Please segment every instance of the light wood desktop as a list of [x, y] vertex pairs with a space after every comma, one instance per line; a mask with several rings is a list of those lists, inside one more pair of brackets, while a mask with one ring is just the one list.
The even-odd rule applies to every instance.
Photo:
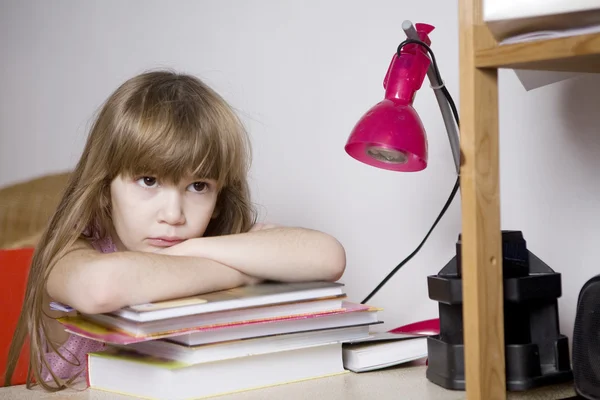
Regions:
[[[409, 400], [453, 400], [466, 399], [466, 393], [462, 391], [453, 391], [442, 388], [428, 381], [425, 376], [426, 367], [421, 365], [408, 365], [382, 370], [357, 374], [350, 372], [341, 375], [272, 387], [216, 397], [219, 400], [262, 400], [266, 399], [311, 400], [325, 399], [330, 400], [396, 399]], [[90, 389], [77, 392], [71, 390], [54, 393], [45, 393], [38, 389], [28, 390], [23, 385], [0, 389], [0, 400], [9, 400], [17, 399], [22, 400], [55, 399], [84, 400], [128, 400], [132, 397]], [[554, 400], [567, 398], [575, 394], [571, 384], [563, 384], [549, 387], [545, 387], [523, 392], [508, 392], [508, 399], [521, 400]]]

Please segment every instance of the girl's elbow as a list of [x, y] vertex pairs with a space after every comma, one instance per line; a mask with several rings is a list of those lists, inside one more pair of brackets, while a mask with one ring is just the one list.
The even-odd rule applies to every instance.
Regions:
[[81, 303], [77, 310], [85, 314], [100, 314], [114, 311], [119, 308], [114, 300], [114, 298], [110, 288], [103, 288], [97, 287], [89, 291], [89, 296], [84, 300]]
[[[102, 273], [87, 282], [85, 290], [79, 303], [79, 307], [75, 307], [80, 312], [88, 314], [97, 314], [111, 312], [117, 310], [122, 306], [117, 286], [105, 269]], [[96, 270], [99, 272], [102, 270], [98, 269]]]
[[88, 288], [85, 293], [82, 293], [80, 298], [73, 301], [72, 307], [84, 314], [99, 314], [114, 311], [117, 307], [114, 306], [110, 289], [97, 284]]
[[62, 275], [51, 272], [46, 285], [46, 291], [51, 298], [67, 305], [84, 314], [94, 314], [106, 312], [111, 308], [111, 301], [113, 295], [111, 286], [103, 283], [106, 279], [100, 279], [88, 269], [72, 271], [70, 275]]
[[327, 273], [325, 279], [329, 281], [336, 281], [340, 279], [343, 275], [345, 271], [346, 265], [346, 253], [344, 248], [340, 242], [334, 238], [330, 236], [330, 242], [331, 242], [329, 251], [327, 252], [326, 263], [324, 268]]

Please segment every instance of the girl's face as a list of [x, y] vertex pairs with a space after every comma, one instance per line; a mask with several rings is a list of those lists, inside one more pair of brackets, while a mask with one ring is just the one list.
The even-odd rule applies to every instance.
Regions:
[[119, 175], [111, 184], [112, 219], [116, 235], [113, 239], [118, 249], [123, 250], [153, 252], [165, 247], [169, 247], [187, 239], [201, 237], [204, 233], [214, 213], [218, 195], [216, 181], [208, 179], [199, 180], [189, 177], [176, 184], [161, 182], [159, 178], [144, 176], [130, 178]]

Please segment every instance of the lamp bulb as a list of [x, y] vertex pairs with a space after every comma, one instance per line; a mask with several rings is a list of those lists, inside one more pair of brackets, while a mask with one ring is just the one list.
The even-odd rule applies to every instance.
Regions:
[[406, 153], [402, 151], [395, 150], [377, 146], [370, 146], [366, 148], [366, 152], [368, 156], [378, 161], [390, 164], [404, 164], [408, 161], [408, 157]]

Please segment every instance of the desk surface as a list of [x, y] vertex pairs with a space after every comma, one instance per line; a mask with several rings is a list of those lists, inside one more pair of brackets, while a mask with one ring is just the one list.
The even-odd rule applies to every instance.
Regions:
[[[218, 400], [262, 400], [266, 399], [311, 400], [326, 399], [330, 400], [375, 399], [430, 400], [452, 400], [465, 399], [467, 394], [463, 391], [452, 391], [444, 389], [432, 383], [425, 378], [426, 366], [402, 366], [396, 368], [359, 374], [349, 373], [331, 377], [318, 379], [217, 397]], [[90, 400], [128, 400], [132, 397], [89, 389], [77, 392], [71, 390], [54, 393], [46, 393], [38, 389], [28, 390], [23, 386], [0, 388], [0, 400], [18, 399], [23, 400], [51, 399]], [[508, 394], [508, 399], [519, 400], [557, 400], [575, 395], [571, 384], [564, 384], [550, 387], [540, 388], [524, 392], [512, 392]]]

